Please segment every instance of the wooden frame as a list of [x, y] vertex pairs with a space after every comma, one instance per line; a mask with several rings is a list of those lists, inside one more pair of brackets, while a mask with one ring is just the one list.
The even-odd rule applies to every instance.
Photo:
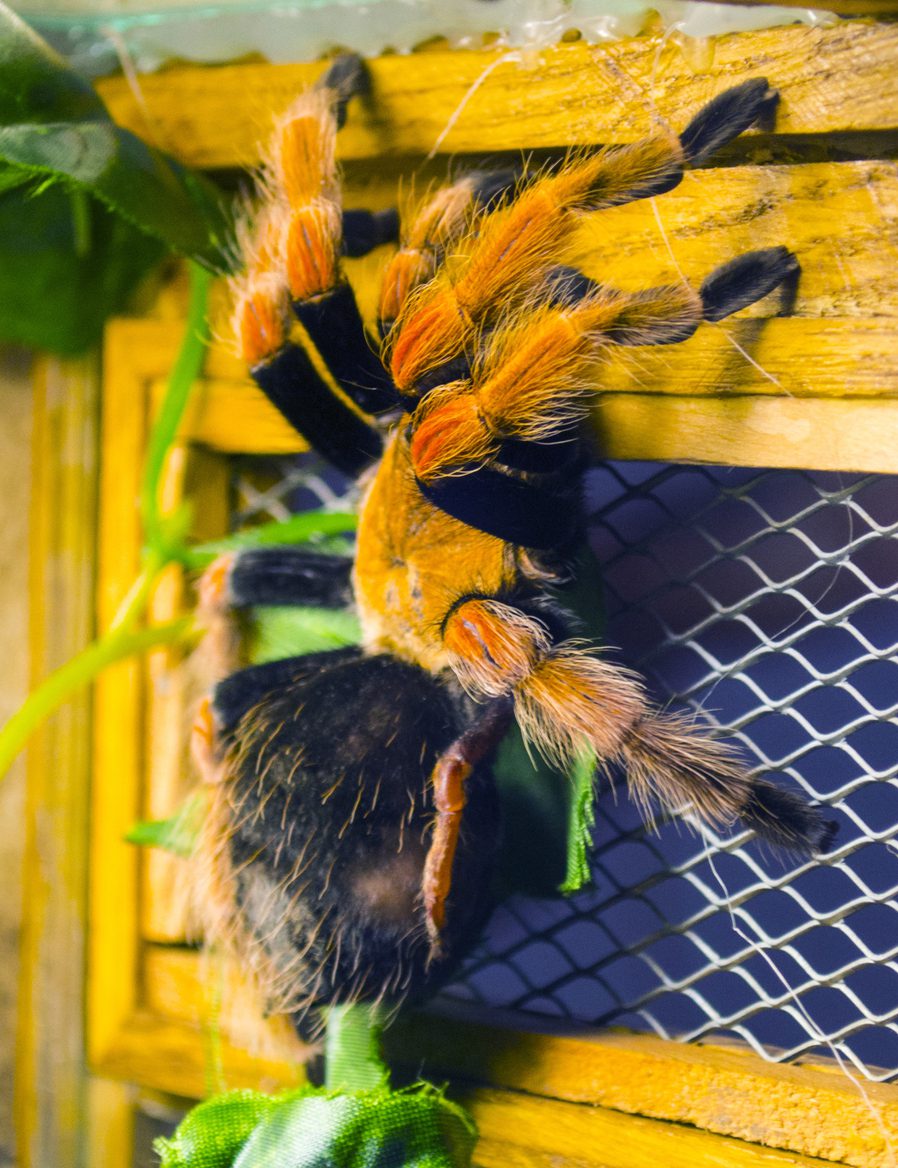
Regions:
[[[662, 202], [666, 239], [648, 207], [614, 210], [615, 253], [601, 256], [622, 285], [672, 268], [691, 277], [708, 270], [708, 250], [727, 255], [769, 243], [793, 243], [806, 269], [791, 315], [772, 318], [765, 304], [724, 330], [707, 330], [672, 355], [608, 369], [595, 421], [607, 453], [615, 457], [896, 472], [898, 468], [898, 271], [894, 262], [898, 192], [895, 167], [877, 158], [881, 135], [895, 129], [898, 106], [898, 27], [851, 21], [828, 29], [789, 28], [720, 39], [707, 73], [694, 74], [671, 43], [642, 40], [595, 48], [577, 44], [549, 50], [521, 87], [519, 64], [494, 54], [431, 52], [373, 62], [374, 100], [351, 117], [343, 141], [349, 205], [386, 206], [405, 159], [432, 149], [475, 152], [570, 145], [595, 139], [593, 108], [604, 108], [615, 140], [632, 140], [659, 114], [677, 120], [717, 89], [763, 70], [784, 93], [779, 133], [789, 135], [795, 159], [783, 160], [784, 143], [757, 138], [729, 156], [729, 165], [696, 174]], [[842, 1163], [871, 1168], [888, 1165], [882, 1132], [898, 1135], [898, 1095], [890, 1088], [870, 1087], [866, 1100], [830, 1068], [773, 1067], [740, 1050], [677, 1047], [646, 1036], [605, 1036], [590, 1040], [514, 1034], [417, 1019], [391, 1039], [396, 1060], [426, 1055], [428, 1068], [457, 1082], [483, 1130], [478, 1164], [647, 1166]], [[209, 1061], [202, 1016], [213, 1008], [196, 953], [183, 947], [183, 921], [164, 912], [151, 889], [173, 881], [168, 861], [142, 860], [121, 837], [148, 808], [163, 815], [177, 794], [179, 757], [173, 718], [182, 698], [159, 685], [170, 663], [161, 650], [147, 663], [122, 664], [102, 677], [95, 695], [87, 1035], [94, 1126], [89, 1161], [96, 1164], [103, 1125], [127, 1138], [126, 1099], [117, 1081], [194, 1097], [206, 1091]], [[148, 420], [177, 348], [183, 321], [183, 290], [175, 286], [148, 317], [111, 323], [104, 353], [97, 621], [104, 628], [136, 574], [140, 543], [135, 506]], [[142, 110], [118, 79], [100, 86], [118, 119], [145, 134], [148, 115], [157, 140], [196, 164], [229, 167], [254, 162], [256, 135], [318, 67], [246, 65], [211, 69], [185, 68], [142, 80]], [[257, 394], [223, 345], [214, 345], [170, 477], [172, 492], [200, 490], [208, 534], [224, 523], [224, 456], [230, 452], [289, 453], [303, 445]], [[241, 1032], [224, 1028], [219, 1061], [228, 1085], [297, 1081], [290, 1059], [253, 1056]], [[854, 161], [823, 162], [818, 134], [859, 134]], [[173, 573], [160, 589], [153, 616], [162, 620], [181, 604], [182, 583]], [[366, 312], [373, 301], [375, 261], [357, 261], [351, 271]], [[37, 1034], [23, 1044], [23, 1066], [35, 1082], [36, 1056], [50, 1040]], [[44, 1157], [29, 1137], [24, 1164], [77, 1162], [77, 1149], [63, 1157]], [[33, 800], [46, 798], [47, 757], [37, 756]], [[586, 252], [605, 237], [588, 221], [581, 241]], [[49, 562], [53, 540], [38, 547], [37, 562]], [[425, 179], [441, 171], [440, 162], [418, 167]], [[37, 1129], [33, 1102], [22, 1131]], [[235, 121], [232, 110], [242, 102], [248, 116]], [[838, 238], [837, 265], [827, 261]]]

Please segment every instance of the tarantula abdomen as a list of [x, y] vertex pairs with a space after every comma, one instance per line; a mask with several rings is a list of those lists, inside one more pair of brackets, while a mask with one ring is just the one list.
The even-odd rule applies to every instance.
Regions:
[[498, 803], [488, 758], [475, 767], [466, 785], [467, 802], [439, 955], [434, 956], [428, 938], [422, 892], [423, 875], [435, 810], [431, 773], [442, 754], [471, 724], [474, 706], [453, 683], [388, 655], [365, 656], [357, 649], [345, 649], [261, 665], [222, 681], [213, 697], [219, 770], [201, 854], [212, 901], [220, 904], [211, 925], [253, 967], [274, 1008], [303, 1017], [310, 1007], [348, 1000], [380, 1000], [393, 1005], [446, 979], [484, 921], [490, 907], [490, 884], [498, 842]]

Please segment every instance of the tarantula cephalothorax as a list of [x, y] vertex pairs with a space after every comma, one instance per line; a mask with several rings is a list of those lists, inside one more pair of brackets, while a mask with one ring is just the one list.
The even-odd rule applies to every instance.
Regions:
[[[560, 763], [591, 750], [601, 766], [621, 765], [634, 796], [719, 824], [738, 818], [774, 843], [805, 853], [826, 847], [829, 825], [799, 797], [748, 775], [733, 754], [690, 724], [649, 705], [638, 680], [568, 634], [569, 619], [549, 595], [582, 531], [578, 487], [587, 447], [581, 422], [608, 347], [672, 343], [762, 297], [798, 271], [794, 257], [782, 247], [748, 253], [715, 268], [697, 291], [681, 284], [628, 293], [599, 284], [561, 263], [582, 213], [664, 193], [678, 184], [685, 166], [702, 160], [773, 109], [777, 96], [758, 78], [722, 93], [696, 115], [681, 135], [663, 134], [628, 146], [577, 153], [536, 173], [473, 173], [438, 191], [407, 216], [342, 212], [334, 154], [348, 99], [366, 82], [359, 59], [341, 56], [279, 123], [263, 174], [261, 204], [243, 243], [245, 271], [235, 282], [236, 333], [253, 378], [291, 423], [338, 468], [367, 478], [354, 561], [295, 548], [259, 548], [216, 563], [203, 581], [207, 606], [221, 615], [254, 604], [355, 606], [362, 624], [362, 646], [241, 668], [220, 682], [196, 723], [195, 752], [211, 798], [201, 851], [210, 931], [230, 938], [260, 975], [276, 1007], [300, 1015], [309, 1005], [361, 998], [396, 1001], [439, 983], [483, 921], [499, 829], [490, 757], [513, 717], [538, 751]], [[340, 254], [361, 254], [398, 234], [398, 247], [385, 268], [379, 312], [380, 347], [368, 337], [340, 267]], [[335, 390], [290, 336], [292, 319], [300, 320], [339, 389]]]

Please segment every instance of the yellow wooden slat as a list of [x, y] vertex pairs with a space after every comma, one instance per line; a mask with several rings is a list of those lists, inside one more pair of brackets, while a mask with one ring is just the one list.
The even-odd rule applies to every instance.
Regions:
[[[646, 36], [603, 45], [569, 44], [538, 52], [448, 51], [381, 57], [371, 61], [372, 99], [353, 107], [339, 146], [345, 159], [374, 158], [393, 153], [426, 154], [437, 146], [444, 152], [491, 151], [632, 140], [650, 131], [659, 115], [677, 126], [721, 88], [763, 74], [783, 93], [776, 131], [791, 134], [893, 129], [898, 121], [898, 26], [841, 21], [828, 28], [790, 26], [717, 38], [706, 50], [701, 73], [673, 41]], [[140, 104], [123, 78], [103, 79], [97, 86], [116, 120], [200, 167], [246, 166], [258, 160], [258, 142], [268, 134], [272, 114], [281, 112], [298, 92], [321, 73], [321, 64], [255, 65], [184, 67], [140, 78]]]
[[681, 1123], [756, 1143], [865, 1168], [892, 1168], [887, 1139], [898, 1147], [898, 1095], [893, 1087], [865, 1083], [863, 1090], [836, 1069], [768, 1064], [743, 1047], [695, 1046], [663, 1041], [653, 1036], [608, 1032], [589, 1038], [532, 1034], [417, 1014], [403, 1018], [387, 1036], [388, 1056], [433, 1079], [447, 1077]]
[[[87, 913], [86, 895], [89, 762], [89, 697], [83, 692], [68, 702], [33, 737], [28, 749], [21, 949], [21, 980], [16, 1057], [16, 1138], [19, 1163], [25, 1168], [77, 1162], [84, 1122], [82, 1001], [84, 990], [83, 950]], [[34, 379], [33, 475], [29, 549], [29, 646], [34, 685], [86, 646], [92, 636], [99, 374], [95, 354], [74, 362], [42, 357], [38, 362]]]
[[[95, 1063], [95, 1070], [102, 1076], [138, 1083], [145, 1087], [191, 1098], [204, 1098], [216, 1084], [210, 1081], [209, 1040], [198, 1028], [137, 1011], [128, 1020]], [[222, 1039], [219, 1046], [224, 1085], [228, 1089], [246, 1087], [272, 1092], [287, 1087], [301, 1085], [303, 1079], [301, 1067], [288, 1061], [274, 1062], [258, 1059]]]
[[[151, 820], [166, 819], [177, 812], [198, 782], [189, 761], [189, 736], [187, 731], [202, 683], [185, 661], [183, 650], [161, 648], [147, 654], [146, 770], [142, 817]], [[171, 512], [186, 498], [193, 514], [190, 538], [201, 541], [217, 537], [228, 531], [230, 467], [226, 458], [195, 446], [177, 446], [170, 454], [162, 485], [161, 500], [164, 511]], [[190, 890], [185, 884], [183, 862], [158, 848], [142, 849], [140, 927], [141, 937], [165, 941], [183, 940], [189, 930]], [[195, 599], [180, 570], [171, 565], [156, 588], [149, 611], [150, 623], [161, 624], [183, 616]]]
[[[139, 972], [137, 920], [139, 857], [136, 849], [124, 841], [126, 833], [140, 817], [140, 784], [144, 763], [144, 676], [142, 663], [131, 659], [103, 671], [95, 684], [93, 788], [91, 836], [91, 919], [87, 1008], [90, 1058], [97, 1064], [136, 1007]], [[137, 506], [147, 432], [147, 401], [139, 370], [130, 362], [130, 352], [115, 330], [108, 331], [104, 348], [104, 388], [102, 421], [97, 615], [99, 632], [107, 628], [138, 573], [142, 539]]]
[[474, 1154], [474, 1168], [838, 1168], [839, 1161], [809, 1157], [792, 1152], [767, 1148], [678, 1125], [629, 1116], [606, 1109], [542, 1099], [506, 1091], [481, 1090], [457, 1096], [474, 1116], [480, 1135]]
[[600, 398], [595, 418], [601, 447], [608, 457], [667, 462], [691, 462], [715, 465], [754, 466], [891, 473], [898, 473], [898, 400], [874, 401], [740, 397], [726, 399], [620, 394]]
[[[586, 273], [610, 285], [633, 289], [685, 279], [697, 287], [716, 265], [744, 252], [784, 244], [798, 256], [802, 271], [793, 300], [784, 307], [788, 314], [804, 317], [873, 317], [898, 315], [898, 162], [865, 161], [777, 166], [740, 166], [688, 172], [677, 189], [651, 203], [637, 202], [584, 217], [572, 254]], [[766, 316], [777, 311], [783, 297], [773, 295], [744, 311], [740, 316]]]
[[[255, 986], [246, 981], [237, 965], [222, 955], [199, 953], [193, 950], [150, 943], [143, 953], [143, 1009], [162, 1021], [180, 1023], [202, 1030], [218, 1030], [231, 1045], [252, 1055], [262, 1073], [266, 1064], [271, 1075], [286, 1064], [297, 1065], [306, 1061], [311, 1050], [299, 1041], [286, 1016], [267, 1016], [262, 999]], [[182, 881], [187, 878], [181, 861]]]

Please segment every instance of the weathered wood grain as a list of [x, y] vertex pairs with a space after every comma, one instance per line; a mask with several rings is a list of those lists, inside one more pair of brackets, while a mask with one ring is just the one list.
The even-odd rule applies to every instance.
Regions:
[[[387, 1037], [389, 1057], [414, 1066], [416, 1072], [438, 1080], [441, 1076], [629, 1113], [661, 1118], [761, 1144], [864, 1168], [889, 1168], [891, 1161], [886, 1139], [898, 1140], [898, 1102], [892, 1087], [864, 1083], [864, 1094], [838, 1069], [769, 1064], [741, 1047], [699, 1046], [667, 1042], [649, 1035], [608, 1032], [589, 1037], [565, 1037], [501, 1029], [419, 1014], [405, 1018]], [[759, 1163], [765, 1163], [761, 1149], [753, 1149]], [[656, 1163], [670, 1163], [662, 1154]], [[731, 1164], [724, 1155], [719, 1163]]]
[[[715, 38], [698, 71], [673, 40], [642, 36], [604, 45], [566, 44], [539, 52], [435, 51], [404, 56], [386, 55], [371, 61], [371, 99], [352, 108], [338, 148], [344, 159], [377, 158], [385, 155], [496, 151], [631, 141], [649, 132], [661, 117], [678, 127], [717, 91], [751, 77], [765, 75], [782, 93], [776, 132], [798, 134], [894, 129], [898, 123], [898, 26], [849, 20], [826, 28], [791, 26]], [[116, 120], [200, 167], [248, 166], [258, 161], [258, 143], [268, 135], [272, 118], [321, 72], [320, 64], [276, 65], [247, 64], [214, 68], [187, 66], [140, 78], [140, 104], [123, 78], [103, 79], [97, 86]]]
[[598, 1107], [571, 1104], [495, 1089], [460, 1093], [458, 1098], [471, 1112], [481, 1134], [473, 1156], [476, 1168], [660, 1168], [832, 1168], [841, 1168], [838, 1161], [813, 1158], [790, 1151], [758, 1147], [752, 1143], [729, 1139], [682, 1125], [635, 1117]]

